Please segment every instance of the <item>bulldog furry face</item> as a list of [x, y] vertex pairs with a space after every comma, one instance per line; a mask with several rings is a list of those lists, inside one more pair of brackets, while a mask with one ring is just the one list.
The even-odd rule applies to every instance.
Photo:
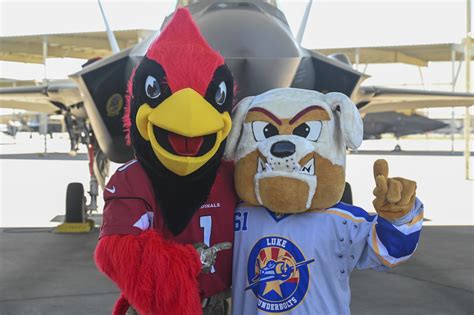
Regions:
[[362, 121], [357, 109], [346, 95], [339, 93], [330, 93], [325, 95], [315, 91], [288, 88], [271, 90], [255, 97], [247, 97], [238, 104], [233, 120], [234, 128], [231, 132], [227, 146], [226, 157], [235, 160], [235, 185], [237, 193], [242, 200], [253, 205], [261, 205], [277, 213], [296, 213], [314, 209], [325, 209], [337, 203], [343, 194], [345, 179], [345, 161], [346, 147], [356, 148], [362, 143], [363, 129]]

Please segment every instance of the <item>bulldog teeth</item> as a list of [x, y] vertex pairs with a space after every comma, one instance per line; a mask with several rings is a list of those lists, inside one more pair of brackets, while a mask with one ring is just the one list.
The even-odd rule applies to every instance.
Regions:
[[262, 160], [259, 158], [258, 157], [257, 166], [257, 173], [261, 173], [265, 168], [265, 167]]
[[314, 175], [315, 173], [315, 171], [314, 158], [310, 160], [305, 164], [305, 165], [300, 168], [299, 172], [306, 175]]
[[272, 170], [271, 166], [267, 163], [265, 163], [261, 160], [263, 159], [258, 158], [257, 165], [257, 173], [268, 172], [272, 171]]

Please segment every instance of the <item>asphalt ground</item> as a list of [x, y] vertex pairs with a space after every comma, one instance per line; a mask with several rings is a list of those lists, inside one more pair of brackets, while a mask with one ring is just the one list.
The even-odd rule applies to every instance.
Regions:
[[[109, 314], [114, 303], [119, 294], [118, 289], [104, 276], [97, 271], [92, 260], [93, 251], [97, 241], [98, 231], [81, 235], [60, 235], [51, 233], [50, 229], [32, 228], [0, 229], [0, 315], [33, 314]], [[429, 226], [424, 228], [419, 246], [414, 256], [410, 261], [387, 273], [372, 271], [354, 271], [351, 278], [352, 301], [351, 306], [352, 314], [398, 314], [474, 314], [474, 256], [473, 247], [474, 227], [455, 227]]]

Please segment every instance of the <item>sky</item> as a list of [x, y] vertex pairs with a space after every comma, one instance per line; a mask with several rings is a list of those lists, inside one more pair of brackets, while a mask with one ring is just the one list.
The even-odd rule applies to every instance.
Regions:
[[[303, 47], [312, 48], [397, 45], [437, 43], [460, 43], [466, 34], [466, 0], [411, 0], [314, 0], [303, 42]], [[65, 0], [61, 1], [23, 0], [0, 0], [0, 36], [97, 31], [104, 31], [104, 25], [96, 0]], [[397, 64], [393, 65], [369, 65], [365, 72], [373, 76], [365, 83], [436, 89], [450, 90], [451, 70], [451, 63], [431, 63], [428, 68], [422, 68], [423, 84], [418, 67]], [[101, 0], [112, 29], [158, 29], [164, 17], [173, 11], [175, 1], [153, 0]], [[44, 69], [42, 65], [30, 65], [8, 62], [0, 62], [0, 77], [41, 80], [44, 76]], [[47, 77], [51, 79], [62, 78], [78, 70], [84, 61], [71, 59], [47, 59]], [[285, 14], [294, 33], [296, 33], [307, 1], [292, 0], [281, 0], [279, 5]], [[465, 92], [464, 74], [466, 70], [462, 69], [456, 90]]]
[[[458, 42], [465, 36], [466, 26], [466, 0], [417, 0], [413, 1], [401, 0], [344, 0], [314, 0], [303, 44], [309, 48], [406, 44], [444, 42]], [[23, 0], [0, 0], [0, 36], [12, 35], [90, 31], [99, 31], [105, 29], [96, 0], [65, 0], [61, 1]], [[103, 5], [112, 29], [129, 29], [138, 28], [155, 29], [159, 28], [164, 17], [173, 11], [175, 1], [153, 0], [102, 0]], [[298, 26], [307, 1], [295, 0], [283, 0], [279, 2], [291, 25], [295, 30]]]

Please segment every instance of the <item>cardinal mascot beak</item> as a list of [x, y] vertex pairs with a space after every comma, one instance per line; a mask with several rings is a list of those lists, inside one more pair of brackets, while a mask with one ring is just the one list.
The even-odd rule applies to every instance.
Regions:
[[222, 142], [230, 132], [231, 126], [231, 119], [228, 112], [220, 113], [203, 97], [197, 92], [190, 88], [185, 88], [174, 93], [157, 107], [153, 108], [147, 104], [141, 105], [136, 116], [137, 127], [142, 138], [150, 142], [155, 155], [167, 169], [180, 176], [185, 176], [199, 169], [215, 155]]

